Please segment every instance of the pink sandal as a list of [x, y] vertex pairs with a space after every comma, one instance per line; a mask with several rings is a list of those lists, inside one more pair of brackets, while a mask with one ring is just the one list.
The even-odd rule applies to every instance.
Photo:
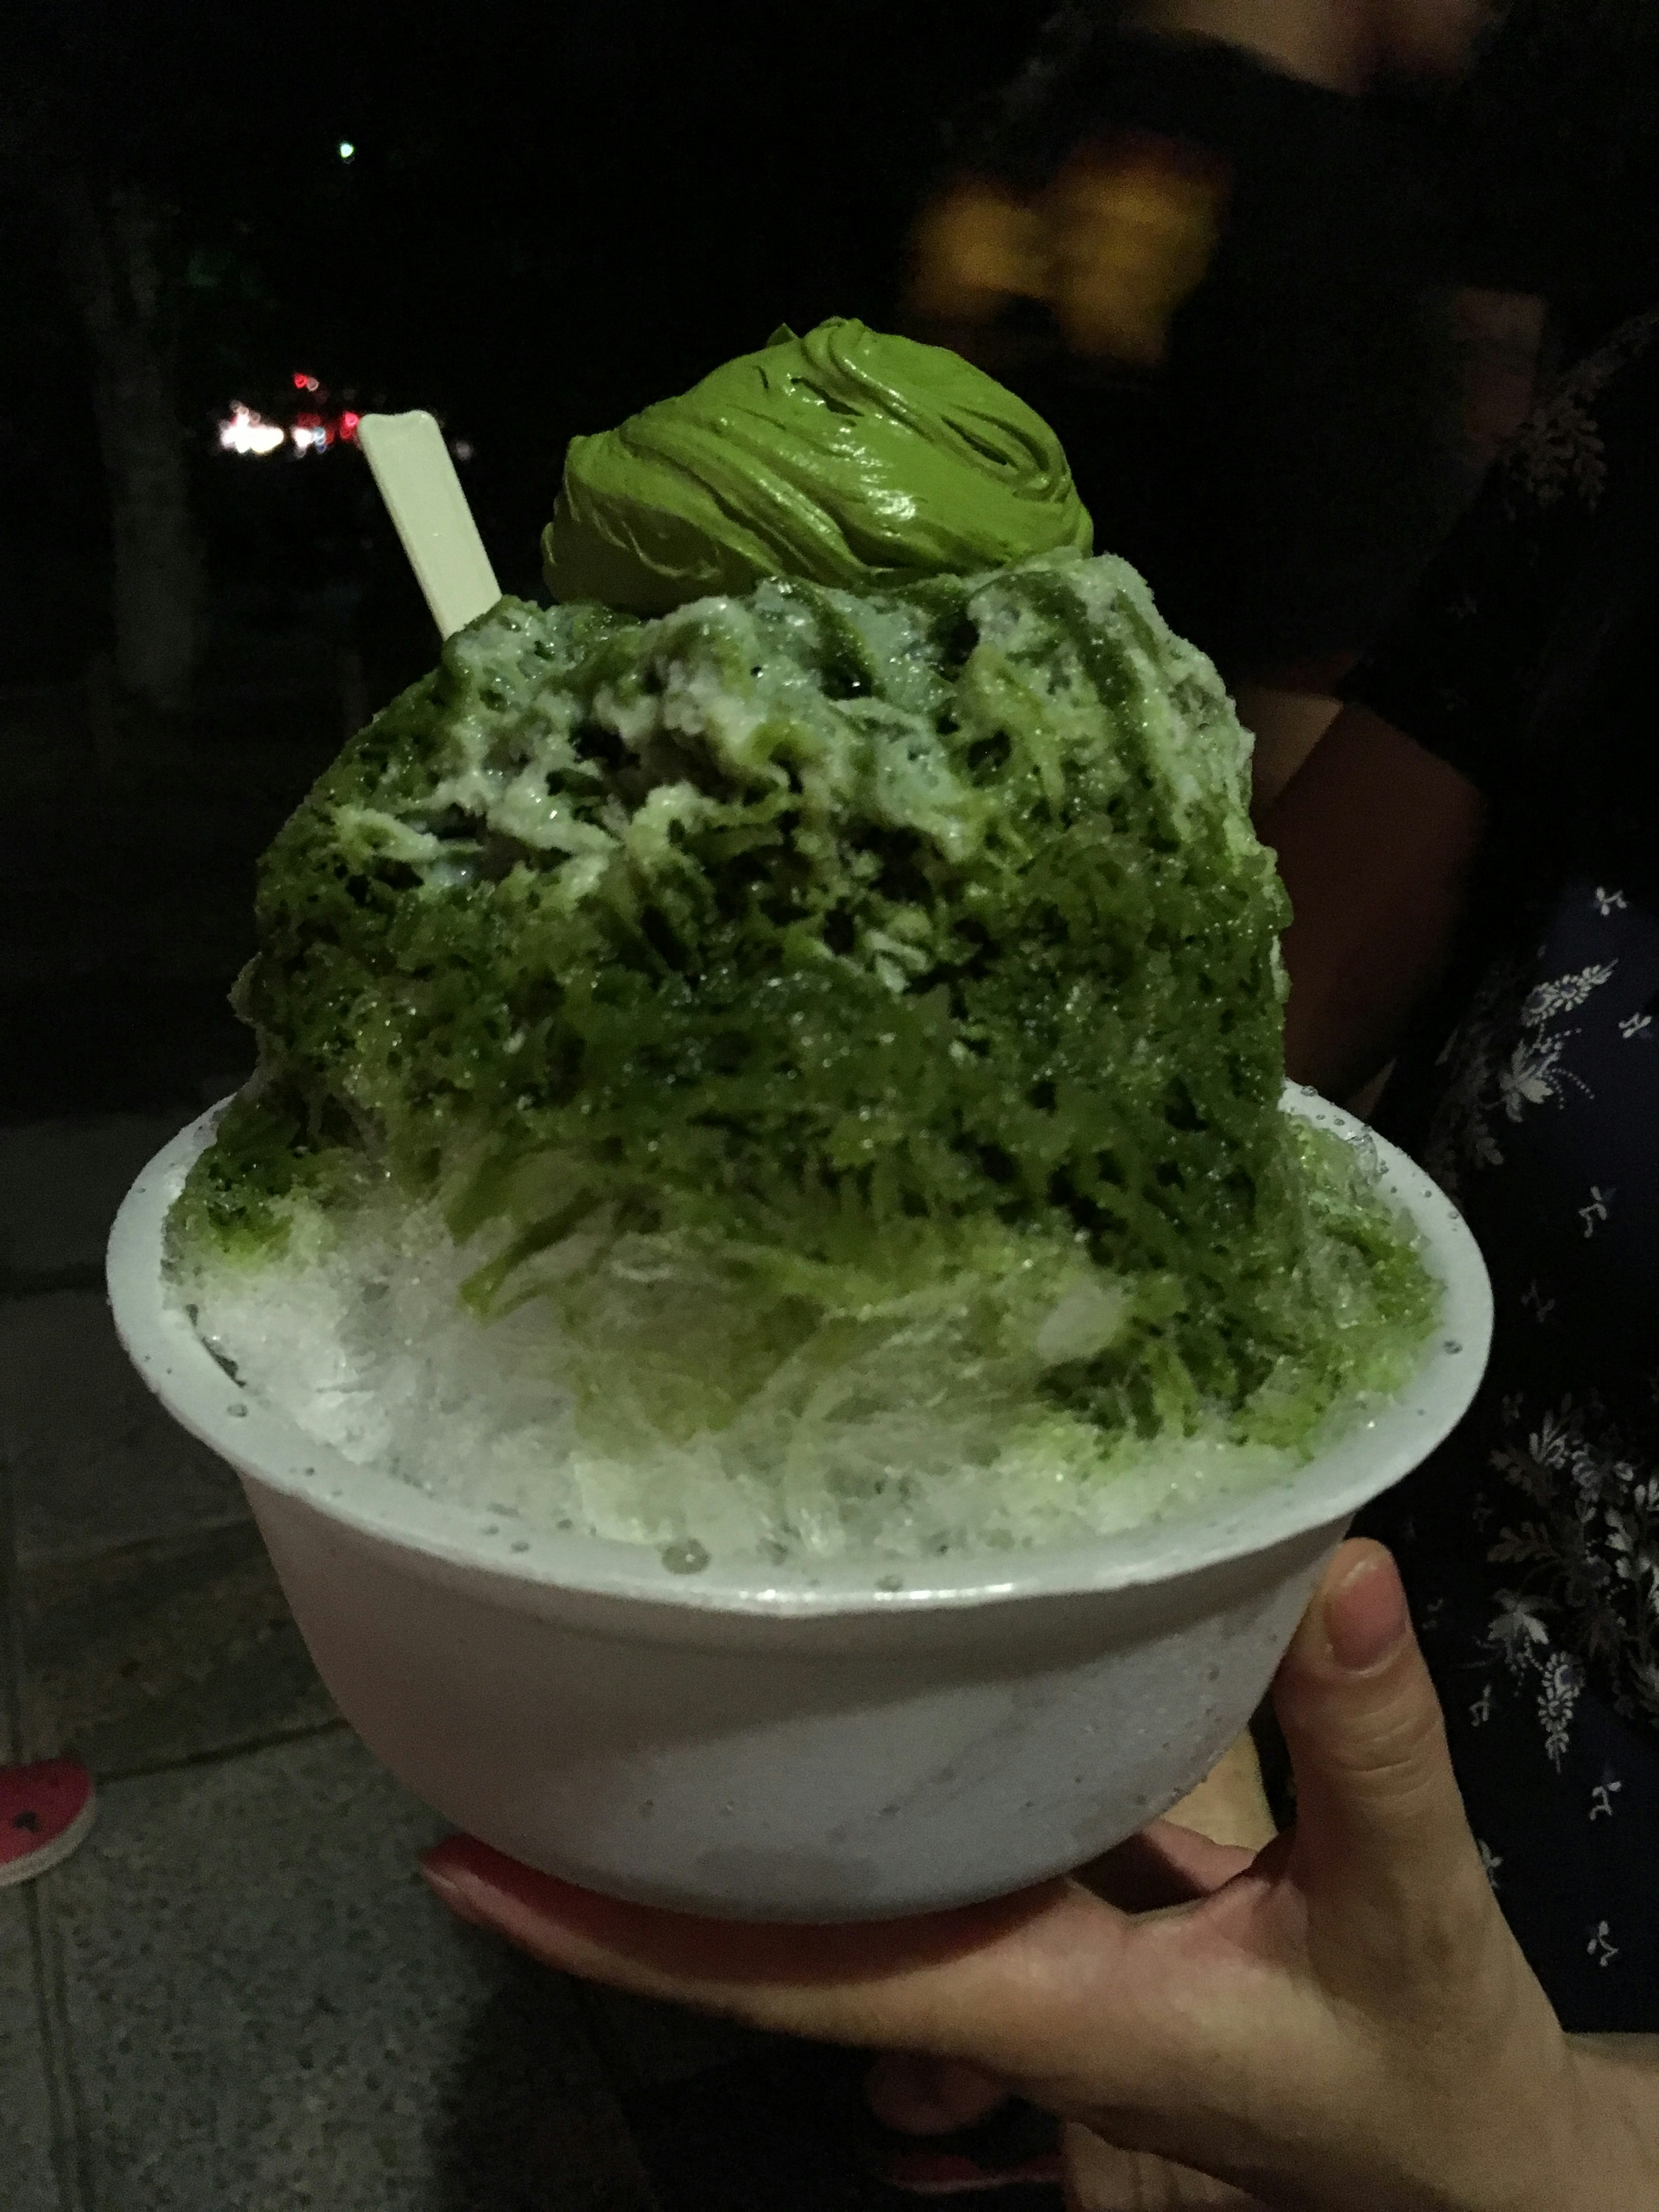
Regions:
[[22, 1883], [62, 1863], [76, 1850], [92, 1827], [95, 1808], [95, 1790], [92, 1775], [79, 1761], [62, 1758], [26, 1766], [0, 1767], [0, 1889]]

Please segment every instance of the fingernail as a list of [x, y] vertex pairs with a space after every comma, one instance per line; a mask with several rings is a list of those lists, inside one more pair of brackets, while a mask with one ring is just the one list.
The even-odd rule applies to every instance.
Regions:
[[429, 1888], [451, 1913], [469, 1924], [483, 1925], [482, 1917], [465, 1889], [439, 1866], [432, 1863], [433, 1855], [429, 1854], [420, 1861], [420, 1870]]
[[1365, 1672], [1380, 1664], [1402, 1641], [1411, 1628], [1408, 1603], [1395, 1562], [1384, 1553], [1358, 1561], [1324, 1602], [1324, 1625], [1331, 1651], [1338, 1665], [1352, 1672]]

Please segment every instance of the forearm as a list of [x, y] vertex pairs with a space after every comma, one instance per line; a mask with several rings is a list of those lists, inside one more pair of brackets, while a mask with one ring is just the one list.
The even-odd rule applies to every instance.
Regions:
[[1266, 683], [1240, 682], [1233, 686], [1235, 703], [1241, 722], [1254, 739], [1252, 759], [1252, 811], [1258, 822], [1264, 817], [1291, 780], [1299, 771], [1340, 712], [1340, 702], [1333, 696], [1278, 688]]
[[1569, 2038], [1579, 2088], [1584, 2157], [1577, 2193], [1561, 2212], [1621, 2212], [1659, 2204], [1659, 2034], [1585, 2034]]
[[1575, 2051], [1622, 2060], [1637, 2067], [1659, 2070], [1659, 2034], [1624, 2033], [1580, 2034], [1569, 2039]]
[[1288, 1073], [1340, 1099], [1370, 1079], [1389, 1057], [1414, 1009], [1441, 972], [1462, 907], [1467, 874], [1485, 825], [1481, 797], [1462, 776], [1362, 707], [1348, 706], [1269, 811], [1261, 827], [1264, 842], [1275, 848], [1296, 914], [1283, 947], [1292, 987], [1285, 1024]]

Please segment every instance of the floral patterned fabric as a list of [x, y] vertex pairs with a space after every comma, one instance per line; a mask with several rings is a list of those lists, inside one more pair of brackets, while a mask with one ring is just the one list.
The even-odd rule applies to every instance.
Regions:
[[1520, 438], [1427, 580], [1411, 615], [1348, 690], [1472, 779], [1492, 801], [1493, 833], [1454, 989], [1404, 1054], [1379, 1121], [1421, 1158], [1462, 1209], [1486, 1253], [1498, 1304], [1493, 1358], [1475, 1407], [1449, 1444], [1367, 1515], [1365, 1527], [1396, 1548], [1443, 1704], [1461, 1784], [1497, 1897], [1569, 2029], [1659, 2031], [1659, 906], [1652, 661], [1659, 648], [1659, 509], [1649, 495], [1659, 442], [1659, 314], [1635, 322], [1570, 378]]

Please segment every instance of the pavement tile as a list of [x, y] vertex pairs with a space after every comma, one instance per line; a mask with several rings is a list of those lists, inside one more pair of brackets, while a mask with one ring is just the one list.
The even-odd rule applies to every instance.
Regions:
[[595, 2041], [618, 2079], [636, 2088], [683, 2081], [741, 2059], [764, 2039], [734, 2025], [617, 1991], [594, 1987], [582, 1991]]
[[240, 1487], [225, 1463], [174, 1425], [138, 1377], [117, 1341], [106, 1300], [99, 1291], [70, 1291], [0, 1301], [0, 1453], [11, 1467], [15, 1540], [23, 1565], [246, 1519]]
[[374, 1765], [356, 1740], [343, 1732], [109, 1786], [94, 1835], [54, 1881], [49, 1900], [82, 2115], [82, 2155], [100, 2212], [659, 2212], [656, 2202], [569, 1985], [451, 1920], [423, 1890], [414, 1862], [441, 1824]]
[[145, 1164], [182, 1127], [187, 1114], [178, 1110], [167, 1114], [110, 1115], [86, 1121], [57, 1121], [0, 1128], [0, 1277], [50, 1277], [84, 1268], [100, 1269], [109, 1230], [125, 1193]]
[[0, 1451], [0, 1766], [17, 1760], [21, 1752], [20, 1705], [18, 1672], [21, 1643], [16, 1594], [15, 1563], [13, 1536], [12, 1477], [3, 1455]]
[[0, 1893], [0, 2160], [6, 2212], [65, 2212], [54, 2166], [54, 2121], [36, 1993], [29, 1899], [21, 1888]]
[[661, 2212], [660, 2201], [641, 2160], [620, 2093], [592, 2054], [583, 1990], [497, 1944], [477, 1938], [492, 1979], [491, 1993], [470, 2021], [447, 2089], [444, 2116], [434, 2136], [433, 2212]]
[[[623, 2103], [635, 2140], [665, 2212], [891, 2212], [910, 2201], [872, 2177], [862, 2153], [866, 2141], [860, 2082], [868, 2062], [862, 2055], [764, 2038], [742, 2059], [707, 2074], [629, 2094]], [[1007, 2212], [1021, 2212], [1027, 2191], [1013, 2191], [1005, 2199]]]
[[240, 1524], [21, 1568], [16, 1581], [18, 1698], [26, 1755], [44, 1758], [72, 1748], [106, 1778], [314, 1731], [335, 1720], [334, 1709], [309, 1659], [253, 1525]]

